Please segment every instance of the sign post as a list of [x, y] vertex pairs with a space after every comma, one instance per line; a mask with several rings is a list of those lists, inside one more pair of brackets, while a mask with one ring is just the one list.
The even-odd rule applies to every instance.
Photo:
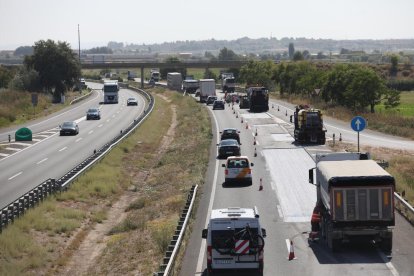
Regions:
[[366, 121], [363, 117], [359, 116], [355, 116], [351, 121], [351, 125], [352, 129], [358, 133], [357, 144], [358, 142], [358, 152], [360, 152], [360, 145], [359, 136], [359, 132], [364, 130], [366, 126]]

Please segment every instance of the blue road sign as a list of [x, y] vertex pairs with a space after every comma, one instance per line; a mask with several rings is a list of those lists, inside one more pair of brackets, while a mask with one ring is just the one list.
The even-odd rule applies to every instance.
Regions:
[[354, 131], [359, 132], [364, 130], [366, 126], [366, 121], [363, 117], [359, 116], [355, 116], [351, 121], [351, 126]]

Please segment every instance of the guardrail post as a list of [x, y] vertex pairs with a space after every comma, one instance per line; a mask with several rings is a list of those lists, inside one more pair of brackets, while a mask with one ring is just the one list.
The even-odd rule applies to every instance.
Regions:
[[8, 221], [14, 222], [14, 209], [13, 205], [9, 205], [7, 208], [8, 216]]
[[13, 215], [18, 218], [20, 215], [20, 206], [19, 201], [15, 202], [13, 204], [14, 213]]

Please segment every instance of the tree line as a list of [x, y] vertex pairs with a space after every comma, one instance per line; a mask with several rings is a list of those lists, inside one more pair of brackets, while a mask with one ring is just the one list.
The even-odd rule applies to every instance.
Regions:
[[386, 85], [385, 80], [378, 75], [374, 70], [364, 65], [344, 64], [339, 64], [331, 66], [326, 66], [305, 61], [275, 64], [270, 61], [250, 61], [240, 69], [240, 81], [249, 84], [256, 84], [263, 85], [271, 89], [279, 89], [281, 96], [286, 96], [293, 95], [303, 97], [319, 98], [329, 104], [343, 106], [352, 110], [359, 111], [364, 111], [368, 109], [371, 113], [375, 113], [375, 106], [382, 102], [388, 108], [398, 106], [400, 98], [400, 92], [394, 89], [389, 89]]

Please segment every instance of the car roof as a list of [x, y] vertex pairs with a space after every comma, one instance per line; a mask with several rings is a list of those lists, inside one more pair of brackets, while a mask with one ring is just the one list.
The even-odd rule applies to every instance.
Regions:
[[211, 219], [228, 219], [233, 217], [244, 218], [258, 219], [259, 215], [260, 214], [256, 213], [254, 209], [250, 208], [230, 207], [227, 208], [211, 210]]
[[231, 156], [227, 158], [227, 160], [238, 159], [245, 159], [249, 160], [250, 159], [246, 156]]

